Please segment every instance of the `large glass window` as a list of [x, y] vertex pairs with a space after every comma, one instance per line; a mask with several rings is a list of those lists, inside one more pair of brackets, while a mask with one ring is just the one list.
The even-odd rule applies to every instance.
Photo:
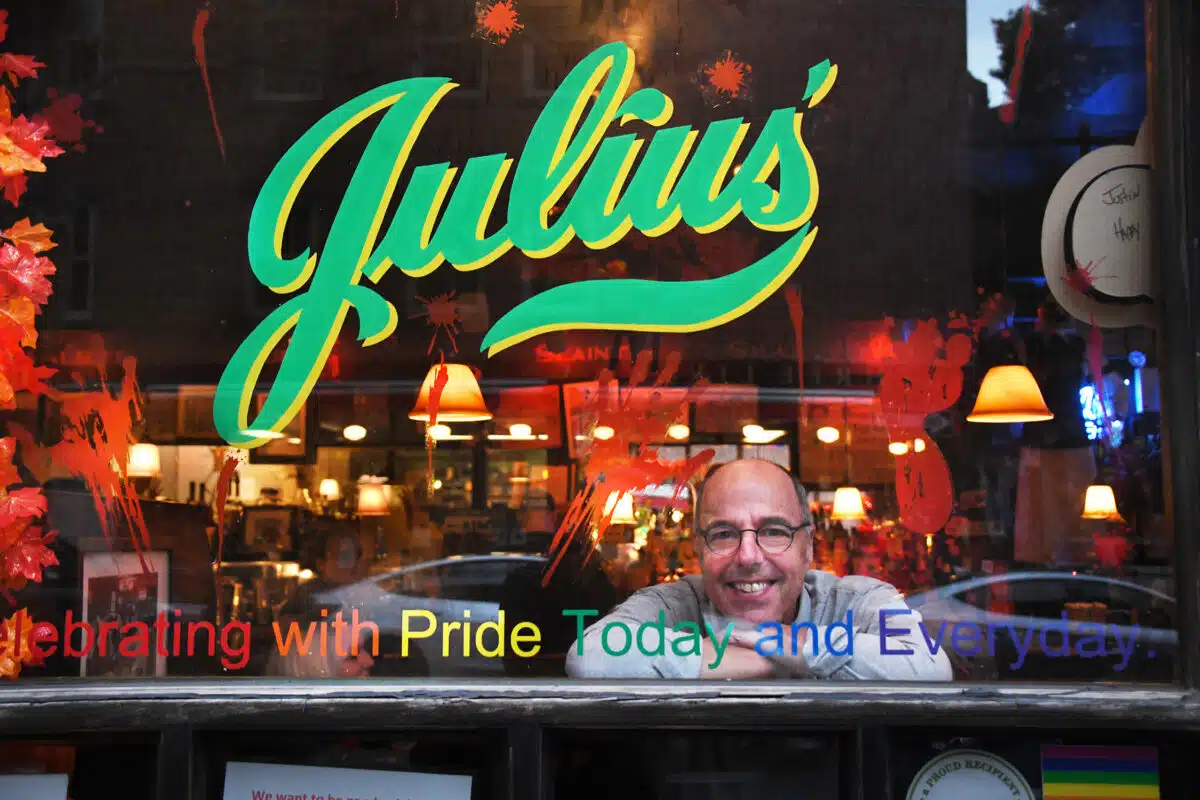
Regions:
[[0, 604], [8, 624], [0, 674], [27, 682], [48, 677], [458, 677], [1175, 681], [1179, 647], [1173, 531], [1165, 522], [1159, 300], [1168, 291], [1152, 270], [1153, 119], [1142, 0], [992, 0], [923, 4], [619, 2], [260, 2], [203, 7], [67, 1], [22, 5], [7, 14], [0, 107], [0, 411], [8, 438], [0, 440]]

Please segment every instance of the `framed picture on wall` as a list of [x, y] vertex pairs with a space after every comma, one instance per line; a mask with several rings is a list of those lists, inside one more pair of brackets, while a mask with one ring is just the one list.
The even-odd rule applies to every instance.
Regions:
[[154, 625], [160, 613], [167, 614], [169, 593], [169, 553], [163, 552], [127, 553], [98, 552], [84, 554], [82, 584], [82, 618], [91, 628], [94, 639], [92, 649], [81, 659], [80, 674], [84, 677], [161, 677], [167, 674], [166, 656], [158, 653]]
[[243, 551], [248, 553], [268, 555], [289, 553], [293, 551], [293, 531], [296, 520], [297, 508], [282, 506], [251, 506], [243, 510]]
[[[277, 433], [266, 443], [250, 451], [249, 461], [253, 464], [315, 464], [316, 448], [315, 415], [311, 401], [303, 406], [283, 431]], [[254, 395], [252, 417], [256, 417], [266, 397], [266, 392]]]

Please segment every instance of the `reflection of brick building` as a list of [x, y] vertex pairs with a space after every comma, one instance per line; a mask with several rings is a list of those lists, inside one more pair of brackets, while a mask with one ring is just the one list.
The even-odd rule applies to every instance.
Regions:
[[[264, 0], [214, 7], [205, 32], [207, 63], [226, 156], [222, 158], [191, 40], [195, 8], [173, 4], [143, 6], [59, 0], [12, 24], [41, 34], [28, 51], [73, 55], [61, 74], [47, 73], [46, 83], [86, 94], [88, 112], [105, 126], [83, 155], [62, 160], [37, 190], [46, 207], [75, 226], [60, 225], [58, 262], [65, 265], [48, 318], [47, 348], [53, 351], [74, 328], [102, 333], [109, 347], [137, 355], [141, 384], [155, 388], [149, 411], [158, 441], [214, 441], [205, 391], [178, 402], [173, 386], [212, 386], [237, 345], [279, 300], [254, 282], [246, 257], [246, 223], [262, 182], [289, 145], [329, 110], [378, 85], [414, 75], [445, 75], [461, 85], [438, 106], [419, 139], [408, 167], [501, 152], [518, 155], [543, 104], [571, 67], [598, 44], [620, 38], [632, 44], [638, 60], [637, 84], [662, 88], [676, 103], [672, 122], [702, 131], [712, 121], [741, 116], [750, 124], [749, 143], [772, 110], [800, 105], [809, 67], [827, 58], [840, 68], [836, 87], [820, 106], [806, 113], [802, 130], [820, 176], [816, 245], [790, 284], [803, 292], [803, 384], [816, 417], [840, 414], [840, 403], [812, 403], [830, 389], [869, 395], [876, 377], [860, 353], [879, 320], [941, 316], [974, 303], [970, 252], [964, 4], [948, 0], [917, 8], [759, 3], [744, 12], [720, 3], [641, 4], [525, 0], [517, 5], [524, 28], [502, 48], [471, 37], [473, 2], [344, 3]], [[794, 431], [796, 390], [801, 384], [792, 319], [782, 291], [749, 314], [713, 331], [670, 337], [567, 332], [534, 338], [486, 362], [477, 349], [488, 326], [520, 301], [563, 281], [622, 276], [687, 281], [726, 274], [765, 254], [783, 239], [737, 220], [718, 233], [701, 236], [682, 228], [654, 241], [635, 233], [603, 253], [574, 244], [552, 259], [537, 262], [515, 251], [483, 270], [461, 274], [448, 265], [419, 281], [390, 273], [379, 288], [396, 306], [401, 323], [394, 336], [364, 351], [352, 338], [357, 322], [349, 321], [336, 349], [342, 391], [321, 395], [319, 443], [345, 444], [338, 432], [351, 421], [391, 433], [376, 444], [420, 442], [402, 407], [428, 367], [430, 335], [420, 300], [455, 291], [462, 304], [457, 357], [483, 367], [484, 379], [592, 379], [606, 363], [596, 357], [557, 362], [554, 354], [654, 347], [683, 350], [685, 379], [701, 373], [715, 382], [760, 387], [749, 416]], [[298, 198], [284, 238], [285, 255], [321, 244], [376, 118], [355, 129], [322, 160]], [[751, 64], [751, 92], [715, 109], [698, 90], [701, 67], [729, 51]], [[852, 416], [855, 475], [874, 484], [887, 482], [886, 432], [872, 410]], [[807, 440], [787, 460], [806, 463], [806, 480], [836, 483], [846, 472], [844, 448], [814, 450]], [[404, 402], [345, 390], [362, 380], [385, 380]], [[741, 422], [729, 414], [726, 435], [739, 439]], [[502, 194], [494, 217], [502, 221], [508, 199]]]
[[[604, 38], [622, 36], [639, 52], [639, 81], [663, 88], [676, 102], [675, 122], [701, 128], [710, 120], [742, 114], [753, 125], [774, 108], [797, 104], [809, 65], [828, 57], [840, 66], [839, 84], [804, 128], [821, 176], [820, 236], [801, 276], [814, 346], [838, 320], [940, 313], [969, 301], [968, 221], [962, 200], [966, 138], [962, 52], [964, 9], [958, 1], [892, 11], [880, 6], [757, 5], [743, 14], [731, 6], [692, 3], [672, 4], [616, 12], [588, 2], [580, 19], [571, 4], [527, 2], [518, 5], [525, 28], [504, 48], [469, 38], [473, 4], [359, 4], [261, 1], [214, 8], [205, 36], [214, 96], [228, 157], [222, 161], [190, 42], [194, 8], [172, 4], [144, 8], [66, 0], [41, 4], [33, 21], [13, 19], [14, 33], [36, 26], [43, 37], [30, 50], [73, 57], [48, 83], [89, 89], [90, 110], [106, 127], [85, 154], [61, 165], [45, 200], [61, 213], [90, 208], [91, 233], [77, 237], [74, 250], [90, 259], [90, 291], [87, 268], [66, 271], [53, 312], [57, 324], [104, 330], [140, 356], [147, 374], [171, 382], [212, 380], [237, 341], [264, 313], [263, 293], [253, 286], [245, 256], [245, 225], [259, 185], [285, 148], [323, 113], [368, 88], [409, 75], [446, 74], [462, 85], [435, 112], [413, 155], [416, 164], [503, 151], [517, 153], [542, 103], [570, 65]], [[469, 278], [444, 270], [420, 282], [390, 277], [386, 287], [404, 319], [420, 310], [411, 295], [486, 290], [491, 320], [537, 287], [514, 279], [524, 257], [514, 254]], [[293, 216], [288, 244], [316, 244], [327, 226], [370, 125], [338, 146], [316, 171]], [[706, 108], [693, 82], [699, 65], [728, 49], [753, 62], [753, 99], [718, 109]], [[406, 320], [392, 342], [349, 357], [350, 363], [380, 359], [394, 378], [398, 359], [412, 355], [411, 378], [419, 377], [426, 330]], [[781, 296], [719, 335], [759, 342], [776, 334], [785, 346], [791, 339]], [[474, 351], [480, 332], [463, 335], [464, 351]]]

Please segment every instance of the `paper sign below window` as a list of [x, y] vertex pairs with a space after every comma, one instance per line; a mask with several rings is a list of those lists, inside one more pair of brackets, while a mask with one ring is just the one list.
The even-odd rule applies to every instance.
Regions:
[[226, 769], [223, 800], [396, 800], [470, 800], [472, 778], [467, 776], [299, 766], [240, 762], [230, 762]]
[[24, 800], [66, 800], [68, 788], [68, 775], [9, 775], [0, 777], [0, 798], [20, 798]]

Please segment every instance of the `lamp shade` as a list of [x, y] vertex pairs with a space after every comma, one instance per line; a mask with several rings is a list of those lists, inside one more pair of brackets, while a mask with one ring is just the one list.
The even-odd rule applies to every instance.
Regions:
[[1118, 521], [1122, 520], [1116, 505], [1114, 493], [1112, 487], [1108, 485], [1091, 485], [1087, 487], [1083, 512], [1081, 516], [1086, 519]]
[[450, 363], [431, 367], [424, 380], [415, 406], [408, 416], [412, 420], [430, 422], [429, 399], [438, 370], [445, 369], [447, 373], [447, 380], [437, 406], [437, 421], [442, 422], [472, 422], [490, 420], [493, 416], [487, 409], [478, 383], [471, 369], [465, 365]]
[[383, 484], [366, 483], [359, 486], [357, 512], [359, 516], [386, 516], [389, 512], [387, 499]]
[[1048, 421], [1055, 417], [1048, 409], [1035, 379], [1024, 365], [1006, 365], [989, 368], [981, 384], [974, 408], [967, 417], [968, 421], [980, 423], [999, 423], [1003, 424]]
[[638, 523], [634, 513], [633, 496], [632, 492], [614, 493], [610, 494], [605, 504], [605, 515], [611, 513], [610, 524], [625, 525], [634, 525]]
[[160, 456], [158, 448], [155, 444], [139, 443], [131, 446], [129, 453], [126, 473], [128, 477], [140, 478], [155, 477], [159, 476], [161, 472]]
[[325, 500], [330, 501], [336, 500], [340, 498], [340, 487], [337, 480], [333, 478], [326, 478], [321, 480], [318, 491], [320, 496]]
[[864, 518], [866, 514], [861, 493], [856, 487], [852, 486], [838, 488], [835, 493], [831, 518], [835, 520], [851, 520]]

